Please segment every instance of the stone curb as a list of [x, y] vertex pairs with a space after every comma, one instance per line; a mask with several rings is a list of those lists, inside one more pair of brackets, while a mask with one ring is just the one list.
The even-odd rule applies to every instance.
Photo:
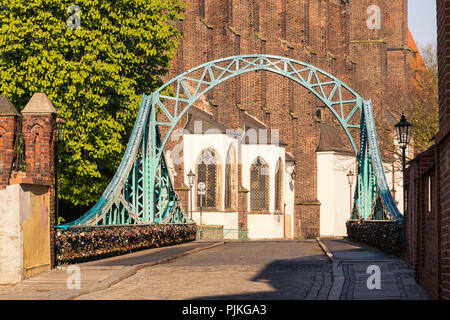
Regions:
[[217, 246], [222, 245], [228, 242], [224, 241], [207, 246], [193, 249], [167, 258], [161, 259], [151, 262], [136, 265], [132, 266], [128, 266], [121, 269], [115, 273], [111, 275], [106, 279], [99, 285], [90, 287], [77, 291], [77, 293], [68, 295], [64, 297], [59, 296], [58, 300], [72, 300], [77, 298], [83, 295], [97, 291], [104, 290], [133, 275], [139, 270], [150, 266], [167, 263], [178, 258], [196, 253], [197, 252], [213, 248]]
[[345, 278], [343, 272], [341, 261], [334, 258], [334, 256], [325, 243], [321, 241], [320, 237], [316, 237], [317, 242], [328, 258], [332, 264], [332, 278], [333, 283], [328, 296], [327, 300], [339, 300], [339, 298], [343, 289], [344, 282]]
[[339, 300], [340, 296], [342, 292], [345, 279], [343, 272], [342, 266], [340, 260], [334, 260], [332, 264], [332, 272], [333, 284], [328, 296], [328, 300]]
[[332, 253], [325, 244], [321, 241], [320, 237], [316, 237], [316, 240], [321, 248], [327, 256], [331, 262], [334, 262], [334, 255]]

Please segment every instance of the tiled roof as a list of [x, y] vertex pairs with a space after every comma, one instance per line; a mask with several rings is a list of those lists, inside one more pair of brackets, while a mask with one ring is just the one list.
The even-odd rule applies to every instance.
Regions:
[[351, 152], [351, 150], [346, 147], [336, 129], [330, 125], [326, 123], [322, 122], [320, 125], [320, 135], [319, 144], [316, 151], [326, 151], [347, 152]]

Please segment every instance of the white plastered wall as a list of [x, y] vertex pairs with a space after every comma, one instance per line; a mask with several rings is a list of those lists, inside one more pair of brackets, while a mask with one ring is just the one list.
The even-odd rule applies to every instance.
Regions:
[[[272, 238], [283, 238], [285, 233], [290, 238], [293, 234], [294, 204], [294, 185], [290, 174], [293, 168], [293, 164], [285, 165], [285, 149], [276, 145], [258, 144], [240, 145], [238, 139], [224, 134], [204, 134], [183, 134], [183, 142], [184, 180], [186, 185], [189, 185], [187, 174], [191, 169], [195, 174], [195, 167], [200, 155], [203, 150], [211, 148], [216, 151], [220, 163], [225, 163], [229, 149], [233, 146], [236, 153], [236, 161], [241, 161], [243, 177], [242, 185], [250, 191], [250, 167], [254, 160], [259, 156], [269, 164], [270, 184], [269, 214], [248, 214], [249, 239]], [[224, 197], [221, 198], [222, 204], [218, 211], [203, 211], [201, 217], [199, 211], [193, 211], [192, 215], [193, 219], [197, 224], [210, 225], [221, 225], [225, 229], [238, 229], [238, 212], [223, 212], [224, 206]], [[284, 215], [275, 215], [275, 172], [277, 163], [280, 158], [283, 164], [284, 174], [282, 205], [281, 209], [290, 223], [286, 223]], [[192, 205], [195, 210], [196, 206], [195, 192], [193, 191]], [[221, 177], [225, 177], [225, 166], [221, 166]], [[224, 194], [225, 183], [221, 182], [221, 194]], [[250, 193], [247, 200], [250, 207]], [[287, 225], [289, 230], [284, 231]]]
[[285, 235], [287, 239], [292, 239], [294, 235], [294, 207], [295, 195], [294, 191], [295, 185], [294, 181], [291, 175], [294, 169], [294, 163], [286, 163], [285, 167], [284, 182], [284, 190], [283, 194], [285, 207], [284, 205], [285, 225]]
[[23, 243], [23, 236], [22, 227], [23, 221], [28, 219], [29, 211], [29, 200], [30, 194], [23, 191], [20, 184], [7, 186], [6, 190], [0, 190], [0, 284], [14, 284], [24, 279]]
[[339, 154], [333, 151], [326, 151], [317, 153], [318, 199], [321, 203], [320, 212], [320, 234], [324, 236], [344, 236], [347, 234], [346, 229], [346, 223], [350, 216], [350, 206], [351, 208], [350, 191], [347, 175], [350, 170], [355, 174], [353, 181], [352, 194], [355, 190], [356, 180], [356, 160], [354, 156]]
[[[230, 147], [233, 146], [236, 153], [236, 162], [238, 158], [238, 140], [225, 134], [183, 134], [183, 141], [184, 171], [185, 175], [184, 179], [187, 186], [189, 183], [187, 175], [191, 169], [194, 174], [196, 171], [196, 164], [200, 156], [202, 151], [211, 148], [215, 150], [218, 157], [219, 164], [225, 164]], [[202, 223], [204, 225], [222, 225], [224, 229], [238, 229], [238, 212], [223, 212], [224, 206], [224, 197], [222, 197], [220, 211], [210, 212], [212, 211], [203, 211], [200, 220], [200, 212], [198, 211], [193, 211], [192, 216], [194, 221], [198, 224]], [[196, 201], [195, 192], [193, 189], [192, 194], [192, 205], [194, 209], [197, 208]], [[223, 180], [220, 184], [222, 196], [224, 193], [225, 184]], [[225, 165], [221, 165], [222, 175], [220, 176], [225, 177]], [[237, 189], [236, 191], [236, 200], [237, 198]]]
[[[256, 144], [243, 144], [241, 148], [242, 178], [242, 185], [250, 191], [248, 195], [248, 204], [249, 212], [251, 212], [250, 201], [250, 194], [252, 191], [250, 187], [250, 169], [251, 165], [259, 155], [269, 166], [269, 214], [248, 214], [249, 239], [271, 239], [284, 237], [284, 219], [283, 215], [275, 215], [275, 177], [278, 159], [280, 159], [285, 169], [285, 149], [276, 145]], [[282, 208], [287, 199], [283, 196]]]
[[[345, 223], [350, 217], [350, 209], [351, 205], [350, 192], [347, 175], [350, 170], [355, 174], [352, 187], [352, 198], [356, 187], [356, 178], [357, 170], [355, 157], [352, 155], [344, 155], [331, 151], [325, 152], [317, 152], [318, 188], [318, 199], [321, 203], [320, 214], [320, 233], [324, 236], [346, 236], [346, 228]], [[395, 198], [399, 211], [403, 213], [403, 191], [402, 172], [397, 170], [395, 173], [395, 187], [396, 193]], [[393, 178], [392, 171], [392, 164], [388, 163], [384, 163], [385, 174], [388, 185], [391, 191]]]

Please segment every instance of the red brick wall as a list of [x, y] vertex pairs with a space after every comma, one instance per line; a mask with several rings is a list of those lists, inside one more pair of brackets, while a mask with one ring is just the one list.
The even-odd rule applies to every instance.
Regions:
[[[407, 262], [414, 270], [417, 281], [422, 284], [429, 297], [433, 299], [439, 299], [440, 297], [440, 246], [440, 226], [439, 193], [438, 187], [439, 183], [439, 177], [437, 169], [437, 160], [439, 156], [437, 146], [433, 146], [425, 152], [411, 161], [410, 165], [406, 172], [405, 185], [407, 189], [407, 210], [405, 214], [404, 229], [404, 258]], [[429, 198], [428, 177], [431, 178], [431, 210], [430, 212], [428, 204]]]
[[439, 146], [439, 169], [440, 185], [439, 189], [440, 193], [440, 201], [441, 261], [441, 287], [443, 299], [450, 299], [450, 243], [449, 238], [450, 226], [450, 139], [449, 135], [450, 119], [450, 21], [450, 0], [437, 0], [438, 45], [439, 84], [440, 127], [439, 133], [436, 138], [436, 142]]
[[[437, 144], [412, 161], [410, 168], [406, 171], [407, 195], [407, 211], [405, 217], [405, 245], [404, 249], [405, 259], [414, 269], [418, 280], [432, 298], [450, 299], [450, 244], [449, 240], [450, 222], [450, 138], [449, 134], [450, 94], [450, 18], [450, 0], [437, 0], [438, 46], [439, 90], [439, 114], [440, 128], [435, 140]], [[427, 214], [426, 201], [425, 197], [426, 193], [426, 176], [431, 173], [434, 179], [433, 206], [432, 214]]]
[[450, 229], [450, 138], [448, 133], [446, 139], [439, 144], [440, 150], [440, 156], [439, 160], [440, 174], [440, 217], [441, 259], [441, 277], [442, 299], [450, 299], [450, 235], [449, 237]]
[[417, 182], [418, 162], [412, 161], [406, 171], [404, 176], [405, 186], [405, 211], [403, 224], [404, 234], [404, 242], [403, 240], [404, 248], [403, 253], [405, 261], [409, 264], [409, 266], [415, 270], [416, 278], [417, 276], [418, 246], [418, 229], [417, 214], [418, 210], [417, 206], [419, 197], [419, 185]]
[[[405, 49], [407, 42], [407, 0], [366, 0], [345, 2], [340, 0], [239, 0], [202, 0], [189, 2], [185, 20], [178, 25], [186, 35], [180, 46], [167, 80], [191, 68], [212, 60], [234, 55], [258, 53], [290, 57], [316, 66], [334, 75], [349, 85], [366, 99], [372, 98], [375, 108], [375, 117], [379, 117], [383, 95], [394, 81], [397, 94], [399, 85], [406, 88], [409, 80], [409, 51]], [[319, 127], [312, 119], [317, 107], [323, 104], [308, 91], [295, 83], [275, 74], [264, 72], [257, 72], [231, 79], [212, 90], [205, 96], [219, 105], [210, 109], [216, 120], [231, 128], [242, 127], [242, 118], [235, 104], [240, 104], [247, 112], [265, 122], [269, 127], [280, 130], [280, 139], [288, 144], [287, 149], [297, 158], [295, 197], [297, 201], [317, 201], [317, 174], [315, 150], [318, 144]], [[295, 228], [298, 237], [305, 230], [320, 230], [320, 207], [308, 208], [297, 208], [295, 219], [300, 221]], [[382, 29], [370, 30], [366, 27], [367, 8], [375, 3], [381, 7]], [[330, 111], [325, 111], [325, 120], [334, 121]], [[344, 135], [343, 130], [339, 129], [344, 141], [348, 141]], [[290, 112], [296, 115], [299, 119], [292, 119]], [[359, 136], [356, 132], [353, 139], [358, 140]]]
[[14, 143], [15, 135], [18, 125], [17, 117], [11, 116], [0, 116], [0, 176], [0, 189], [5, 189], [8, 184], [9, 180], [14, 151]]
[[26, 175], [23, 179], [20, 180], [20, 183], [28, 183], [46, 185], [53, 185], [54, 181], [54, 132], [56, 128], [56, 114], [32, 114], [24, 113], [22, 121], [22, 131], [25, 143], [25, 153]]

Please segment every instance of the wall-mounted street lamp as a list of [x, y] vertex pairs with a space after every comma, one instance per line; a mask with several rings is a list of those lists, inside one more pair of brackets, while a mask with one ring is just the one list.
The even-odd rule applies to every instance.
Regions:
[[191, 169], [188, 174], [187, 173], [189, 187], [190, 191], [190, 217], [192, 221], [192, 189], [194, 185], [195, 175], [192, 171]]
[[289, 168], [288, 173], [290, 176], [292, 181], [295, 181], [296, 177], [296, 172], [295, 167], [296, 169], [296, 163], [297, 163], [294, 159], [292, 166], [288, 167]]
[[56, 132], [57, 140], [58, 142], [62, 142], [64, 139], [65, 125], [66, 123], [59, 115], [56, 120]]
[[352, 206], [353, 202], [352, 187], [354, 180], [354, 173], [350, 170], [348, 174], [347, 173], [348, 182], [350, 189], [350, 218], [352, 215]]
[[57, 114], [56, 122], [55, 139], [54, 166], [54, 174], [55, 204], [55, 219], [57, 226], [59, 223], [59, 209], [58, 188], [58, 174], [59, 152], [59, 144], [63, 142], [64, 138], [65, 126], [66, 122], [58, 115]]
[[406, 119], [404, 115], [404, 113], [403, 112], [401, 117], [400, 122], [395, 125], [396, 134], [399, 145], [402, 150], [402, 164], [403, 172], [404, 172], [406, 164], [406, 148], [410, 141], [412, 123], [411, 125]]
[[293, 166], [292, 171], [290, 174], [292, 180], [295, 181], [296, 176], [296, 172], [294, 167]]

